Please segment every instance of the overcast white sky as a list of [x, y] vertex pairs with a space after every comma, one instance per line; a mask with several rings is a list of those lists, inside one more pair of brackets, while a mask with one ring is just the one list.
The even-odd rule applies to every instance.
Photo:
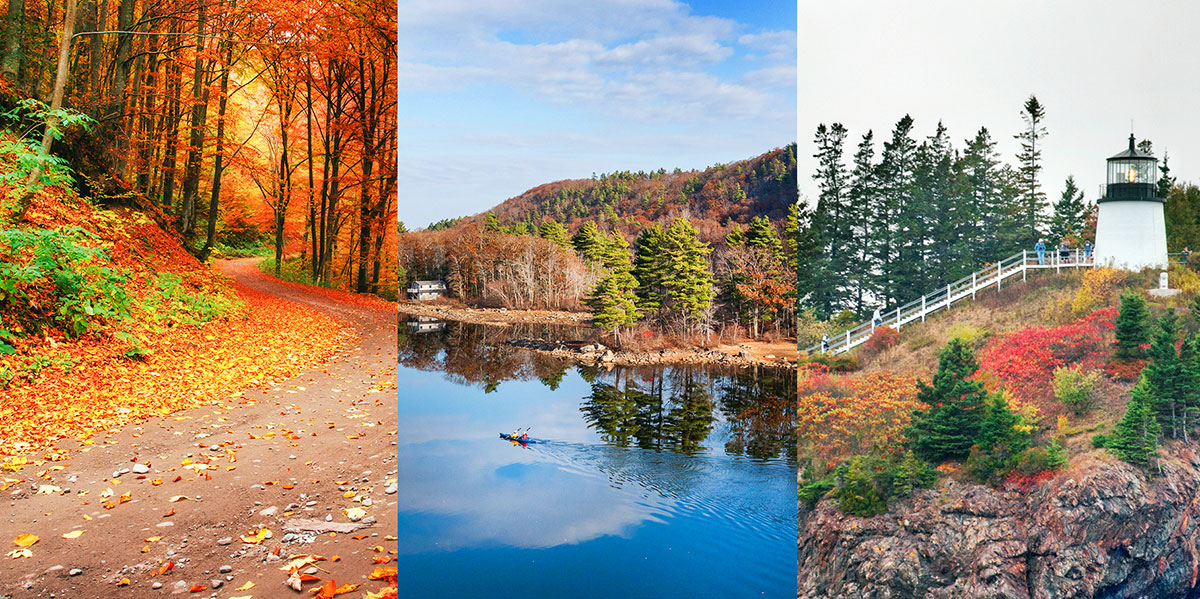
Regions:
[[1134, 135], [1151, 139], [1160, 162], [1164, 151], [1170, 155], [1171, 173], [1181, 181], [1200, 183], [1200, 2], [1182, 0], [1143, 2], [1092, 0], [923, 1], [912, 2], [849, 0], [822, 2], [801, 1], [799, 20], [798, 136], [799, 182], [802, 197], [815, 201], [813, 133], [819, 123], [841, 122], [848, 128], [847, 161], [865, 130], [874, 129], [878, 154], [896, 122], [907, 112], [915, 119], [916, 135], [931, 135], [939, 119], [945, 123], [957, 149], [983, 125], [989, 129], [1004, 160], [1015, 163], [1023, 102], [1032, 92], [1046, 108], [1043, 189], [1052, 201], [1060, 196], [1066, 176], [1073, 174], [1089, 201], [1094, 201], [1105, 174], [1104, 159], [1126, 148], [1132, 118]]
[[618, 170], [693, 169], [751, 157], [795, 141], [796, 62], [796, 0], [399, 0], [399, 219], [414, 229], [443, 218], [478, 213], [528, 189], [547, 182]]

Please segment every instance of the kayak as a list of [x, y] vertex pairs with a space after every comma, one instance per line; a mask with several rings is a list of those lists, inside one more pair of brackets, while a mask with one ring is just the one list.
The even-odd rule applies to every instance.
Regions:
[[503, 439], [515, 442], [524, 443], [537, 443], [541, 441], [533, 438], [525, 438], [517, 437], [504, 433], [500, 433], [499, 436]]

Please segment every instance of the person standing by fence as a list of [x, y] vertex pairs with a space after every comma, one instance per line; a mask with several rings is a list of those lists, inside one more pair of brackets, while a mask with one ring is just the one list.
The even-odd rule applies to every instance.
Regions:
[[1090, 262], [1092, 257], [1093, 247], [1092, 242], [1089, 240], [1085, 242], [1083, 248], [1085, 261]]
[[1060, 263], [1067, 262], [1069, 261], [1069, 256], [1070, 248], [1066, 240], [1064, 238], [1060, 244], [1059, 253]]
[[1046, 248], [1043, 240], [1040, 238], [1034, 248], [1037, 255], [1038, 265], [1044, 265], [1044, 259]]
[[880, 308], [875, 308], [872, 318], [872, 330], [878, 327], [882, 326], [882, 318]]

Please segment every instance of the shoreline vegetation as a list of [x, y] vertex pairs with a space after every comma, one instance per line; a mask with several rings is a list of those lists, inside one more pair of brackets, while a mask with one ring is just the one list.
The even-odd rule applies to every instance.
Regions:
[[[793, 341], [742, 340], [736, 343], [720, 343], [707, 347], [693, 345], [637, 350], [611, 348], [600, 342], [589, 340], [553, 339], [513, 337], [503, 343], [536, 351], [579, 363], [600, 365], [631, 366], [658, 364], [695, 364], [741, 366], [760, 366], [796, 369], [797, 347]], [[571, 326], [592, 326], [590, 313], [584, 312], [490, 308], [478, 308], [450, 305], [444, 303], [426, 304], [403, 299], [397, 304], [400, 315], [455, 321], [487, 326], [504, 327], [516, 324], [541, 324]]]

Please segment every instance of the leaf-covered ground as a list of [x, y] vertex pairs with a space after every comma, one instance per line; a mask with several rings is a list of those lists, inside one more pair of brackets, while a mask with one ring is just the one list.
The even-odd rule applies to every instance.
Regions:
[[[249, 260], [220, 263], [249, 309], [248, 319], [170, 332], [146, 363], [122, 362], [84, 371], [82, 379], [53, 376], [53, 387], [19, 388], [23, 412], [9, 412], [0, 436], [8, 442], [12, 430], [21, 429], [31, 450], [0, 458], [0, 489], [5, 498], [0, 554], [0, 596], [137, 597], [177, 594], [220, 597], [396, 597], [396, 348], [394, 303], [282, 283], [261, 275]], [[71, 437], [92, 430], [86, 442], [67, 437], [54, 442], [38, 426], [55, 426], [58, 419], [69, 421], [58, 432]], [[59, 416], [27, 417], [26, 411], [42, 409], [38, 396]]]
[[144, 361], [122, 359], [118, 341], [97, 339], [61, 345], [47, 340], [56, 353], [66, 353], [76, 365], [69, 374], [61, 371], [44, 374], [36, 383], [11, 389], [0, 403], [0, 456], [40, 449], [63, 437], [87, 439], [96, 431], [217, 401], [237, 401], [242, 390], [294, 376], [301, 368], [327, 359], [344, 341], [340, 326], [330, 317], [316, 310], [238, 284], [235, 291], [248, 308], [243, 315], [224, 321], [213, 321], [200, 326], [178, 327], [160, 336], [148, 336], [145, 346], [150, 352]]

